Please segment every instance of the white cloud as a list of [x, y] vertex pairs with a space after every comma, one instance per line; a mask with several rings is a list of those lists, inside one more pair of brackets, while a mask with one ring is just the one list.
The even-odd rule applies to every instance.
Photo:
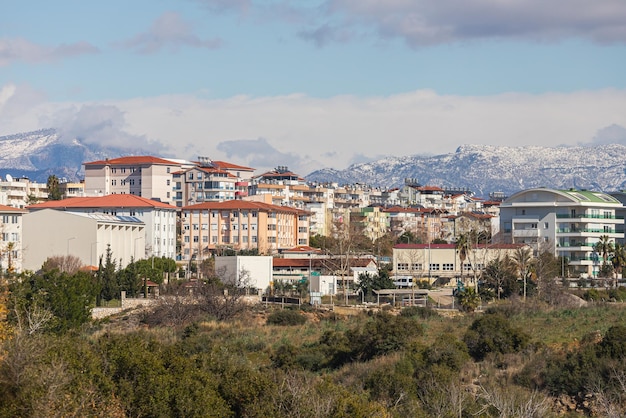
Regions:
[[[612, 125], [626, 126], [626, 90], [583, 91], [571, 93], [519, 94], [467, 97], [440, 95], [433, 91], [421, 90], [398, 95], [366, 97], [343, 96], [321, 99], [298, 95], [263, 97], [236, 96], [226, 100], [208, 100], [192, 96], [164, 96], [95, 104], [71, 104], [59, 103], [36, 106], [27, 110], [24, 121], [40, 120], [39, 125], [32, 125], [21, 131], [52, 127], [49, 123], [59, 123], [74, 135], [117, 145], [125, 142], [149, 146], [163, 144], [163, 155], [181, 158], [195, 158], [199, 155], [225, 160], [263, 170], [284, 164], [301, 176], [321, 167], [345, 168], [349, 163], [387, 155], [437, 154], [452, 152], [461, 144], [507, 145], [511, 146], [534, 145], [554, 146], [587, 143], [597, 136], [600, 129]], [[0, 127], [6, 129], [5, 121], [6, 106], [0, 113]]]
[[198, 37], [194, 33], [190, 23], [183, 20], [179, 13], [170, 11], [163, 14], [158, 18], [146, 32], [141, 33], [130, 39], [119, 44], [120, 45], [134, 50], [141, 54], [149, 54], [157, 52], [167, 48], [176, 51], [183, 46], [198, 48], [215, 49], [221, 46], [222, 41], [217, 38], [205, 40]]
[[47, 46], [36, 44], [21, 38], [5, 38], [0, 40], [0, 67], [9, 65], [15, 62], [40, 63], [54, 61], [78, 55], [98, 53], [99, 49], [92, 45], [86, 42], [79, 42], [71, 44], [61, 44], [54, 46]]

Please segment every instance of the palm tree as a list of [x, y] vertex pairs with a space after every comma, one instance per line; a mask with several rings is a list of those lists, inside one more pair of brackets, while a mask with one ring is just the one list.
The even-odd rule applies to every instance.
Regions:
[[512, 260], [519, 274], [519, 276], [523, 281], [523, 296], [524, 302], [526, 299], [526, 294], [527, 280], [530, 275], [531, 271], [532, 261], [533, 258], [531, 249], [527, 247], [518, 247], [512, 256]]
[[471, 237], [470, 239], [469, 233], [464, 233], [459, 235], [456, 241], [456, 250], [458, 254], [461, 266], [461, 281], [463, 280], [464, 262], [467, 258], [472, 248]]
[[608, 264], [608, 259], [610, 254], [614, 252], [614, 247], [613, 243], [608, 235], [601, 235], [599, 240], [594, 247], [594, 249], [597, 253], [601, 254], [603, 261], [603, 270]]
[[622, 272], [622, 267], [626, 266], [626, 247], [623, 245], [615, 242], [613, 255], [611, 260], [614, 270], [615, 279], [614, 283], [614, 287], [617, 287], [618, 283], [618, 275]]

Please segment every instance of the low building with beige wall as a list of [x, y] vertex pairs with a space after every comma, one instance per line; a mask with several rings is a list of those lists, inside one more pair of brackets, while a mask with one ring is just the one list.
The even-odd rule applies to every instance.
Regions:
[[83, 265], [97, 266], [100, 258], [104, 256], [109, 246], [112, 252], [112, 257], [122, 269], [134, 259], [142, 258], [145, 246], [145, 224], [136, 218], [94, 213], [77, 213], [60, 211], [53, 209], [44, 209], [23, 215], [23, 266], [25, 270], [38, 271], [49, 257], [70, 255], [78, 257]]

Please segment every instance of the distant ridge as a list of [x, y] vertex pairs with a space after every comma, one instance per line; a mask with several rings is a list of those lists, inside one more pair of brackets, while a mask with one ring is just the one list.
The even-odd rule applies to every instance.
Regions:
[[62, 140], [54, 129], [44, 129], [36, 131], [9, 135], [0, 137], [0, 175], [4, 180], [9, 173], [13, 178], [27, 177], [34, 181], [45, 183], [49, 175], [53, 174], [60, 178], [64, 178], [70, 181], [76, 181], [84, 177], [82, 163], [100, 159], [145, 153], [145, 151], [124, 149], [84, 143], [78, 139]]
[[524, 189], [535, 187], [546, 187], [563, 189], [570, 188], [610, 191], [626, 189], [626, 146], [615, 144], [590, 147], [540, 147], [536, 146], [516, 147], [473, 145], [462, 145], [453, 153], [431, 156], [420, 156], [390, 157], [367, 163], [354, 164], [344, 170], [337, 170], [328, 168], [315, 171], [306, 176], [306, 180], [321, 182], [336, 182], [342, 184], [347, 184], [359, 182], [382, 187], [398, 187], [403, 185], [405, 178], [416, 178], [422, 185], [434, 185], [445, 188], [466, 187], [483, 197], [494, 191], [503, 191], [507, 196]]

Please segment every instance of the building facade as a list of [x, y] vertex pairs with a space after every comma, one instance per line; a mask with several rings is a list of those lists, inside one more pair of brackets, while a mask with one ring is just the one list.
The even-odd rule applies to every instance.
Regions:
[[274, 254], [299, 245], [308, 245], [309, 231], [309, 216], [308, 212], [290, 207], [272, 205], [260, 202], [232, 200], [223, 202], [209, 202], [183, 207], [181, 211], [181, 260], [188, 260], [192, 259], [201, 260], [216, 252], [221, 248], [231, 248], [235, 250], [257, 250], [261, 254]]
[[575, 277], [597, 277], [601, 267], [601, 261], [594, 248], [601, 236], [607, 235], [612, 242], [623, 239], [623, 232], [618, 232], [625, 219], [618, 214], [622, 207], [620, 201], [606, 193], [583, 190], [559, 190], [543, 188], [536, 188], [518, 192], [505, 200], [500, 206], [501, 235], [506, 242], [527, 244], [537, 251], [548, 250], [556, 256], [563, 257], [568, 260], [569, 273]]
[[129, 194], [152, 199], [157, 199], [165, 203], [174, 204], [172, 173], [194, 165], [191, 163], [178, 160], [168, 160], [151, 156], [130, 156], [84, 163], [85, 175], [85, 195], [90, 196], [101, 196], [113, 194]]
[[176, 241], [177, 211], [175, 207], [162, 202], [133, 195], [123, 194], [94, 197], [73, 198], [47, 202], [29, 206], [28, 210], [32, 212], [45, 209], [51, 209], [76, 213], [93, 213], [136, 218], [145, 224], [145, 245], [135, 256], [136, 258], [163, 257], [175, 259], [176, 255]]
[[69, 212], [52, 209], [44, 209], [24, 214], [23, 219], [23, 269], [38, 271], [49, 257], [56, 256], [75, 256], [79, 258], [84, 266], [97, 266], [100, 258], [105, 256], [107, 248], [111, 249], [113, 258], [120, 268], [124, 268], [134, 259], [142, 258], [145, 246], [145, 225], [138, 218], [97, 213], [81, 213]]
[[23, 216], [26, 212], [26, 210], [8, 206], [0, 205], [0, 268], [1, 272], [18, 273], [22, 272], [23, 241], [22, 237], [23, 233]]

